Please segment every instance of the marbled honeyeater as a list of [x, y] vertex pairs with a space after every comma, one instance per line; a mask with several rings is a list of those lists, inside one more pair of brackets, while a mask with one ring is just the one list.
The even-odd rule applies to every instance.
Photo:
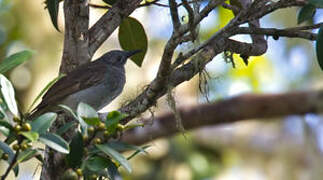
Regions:
[[79, 103], [82, 102], [91, 106], [97, 111], [107, 105], [122, 92], [125, 82], [125, 70], [124, 66], [128, 58], [137, 53], [141, 50], [129, 51], [112, 50], [103, 55], [95, 61], [87, 63], [78, 67], [57, 81], [46, 93], [43, 97], [41, 103], [31, 112], [37, 112], [32, 115], [48, 111], [54, 105], [62, 104], [66, 105], [75, 111]]

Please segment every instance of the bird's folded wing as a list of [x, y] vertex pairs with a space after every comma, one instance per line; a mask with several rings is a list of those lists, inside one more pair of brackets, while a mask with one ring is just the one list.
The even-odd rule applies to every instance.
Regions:
[[58, 103], [59, 101], [72, 94], [85, 89], [89, 87], [94, 86], [99, 83], [103, 81], [104, 76], [106, 68], [106, 65], [101, 65], [100, 62], [94, 62], [96, 61], [89, 63], [82, 66], [71, 72], [59, 80], [48, 90], [44, 96], [43, 95], [42, 101], [35, 109], [39, 110], [49, 105]]

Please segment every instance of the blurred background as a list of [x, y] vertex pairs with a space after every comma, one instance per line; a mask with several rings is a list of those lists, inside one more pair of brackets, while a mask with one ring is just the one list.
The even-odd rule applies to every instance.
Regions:
[[[132, 174], [122, 173], [125, 180], [211, 180], [323, 180], [323, 123], [322, 116], [315, 114], [308, 114], [304, 116], [291, 116], [261, 121], [253, 120], [227, 125], [212, 127], [206, 127], [172, 137], [159, 139], [149, 143], [148, 155], [139, 155], [131, 161], [134, 170]], [[189, 82], [184, 83], [177, 87], [174, 96], [178, 106], [185, 106], [216, 101], [245, 93], [279, 93], [291, 91], [319, 89], [323, 88], [322, 79], [323, 75], [315, 59], [314, 43], [306, 40], [281, 38], [275, 40], [267, 36], [269, 47], [267, 52], [264, 56], [250, 58], [250, 63], [247, 67], [238, 56], [234, 56], [236, 68], [224, 60], [223, 55], [218, 55], [206, 68], [208, 75], [205, 74], [207, 84], [205, 93], [199, 93], [199, 84], [202, 80], [197, 76]], [[58, 71], [63, 47], [63, 33], [57, 32], [51, 23], [50, 18], [43, 1], [0, 0], [0, 60], [20, 50], [30, 49], [35, 52], [32, 59], [6, 74], [12, 82], [16, 90], [16, 96], [22, 109], [26, 110], [37, 95], [46, 84], [58, 75]], [[168, 9], [156, 6], [138, 8], [131, 16], [136, 18], [144, 25], [149, 41], [148, 50], [141, 69], [129, 60], [126, 67], [127, 77], [127, 83], [123, 93], [120, 97], [101, 111], [108, 111], [115, 110], [136, 96], [156, 75], [164, 45], [170, 36], [172, 26]], [[205, 40], [222, 27], [233, 17], [231, 12], [222, 8], [217, 8], [203, 21], [200, 27], [200, 41]], [[297, 26], [297, 8], [288, 8], [274, 13], [261, 19], [262, 26], [280, 28]], [[37, 179], [41, 168], [39, 162], [35, 160], [24, 164], [19, 179]], [[116, 31], [103, 45], [95, 55], [94, 59], [110, 49], [120, 49]], [[157, 115], [170, 110], [164, 97], [158, 103], [157, 107], [151, 110]], [[92, 8], [90, 16], [91, 26], [106, 10]], [[312, 22], [307, 22], [301, 25], [323, 21], [323, 11], [317, 11]], [[177, 49], [177, 53], [187, 51], [196, 44], [186, 43]], [[59, 27], [63, 30], [63, 13], [60, 9], [59, 20]], [[182, 8], [179, 13], [183, 21], [187, 21], [187, 15]], [[250, 38], [246, 36], [235, 36], [239, 40], [249, 42]], [[92, 0], [91, 3], [102, 4], [100, 0]], [[163, 0], [159, 2], [167, 5], [167, 1]], [[152, 116], [148, 113], [142, 116]], [[0, 165], [6, 164], [2, 160]], [[201, 6], [206, 5], [202, 2]]]

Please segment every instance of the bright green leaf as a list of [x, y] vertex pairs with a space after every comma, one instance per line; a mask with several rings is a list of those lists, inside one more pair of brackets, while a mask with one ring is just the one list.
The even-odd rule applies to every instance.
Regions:
[[51, 127], [52, 123], [56, 120], [57, 116], [57, 114], [52, 112], [48, 112], [50, 113], [46, 113], [38, 117], [30, 123], [32, 128], [32, 131], [38, 132], [40, 134], [47, 132], [47, 130]]
[[80, 166], [82, 162], [83, 154], [84, 147], [83, 142], [82, 134], [78, 132], [77, 132], [73, 138], [69, 146], [70, 148], [70, 152], [66, 157], [67, 161], [69, 165], [69, 167], [76, 168]]
[[321, 0], [309, 0], [308, 3], [314, 5], [314, 6], [319, 8], [323, 8], [323, 1]]
[[124, 156], [113, 149], [106, 144], [96, 144], [95, 146], [101, 151], [116, 161], [121, 165], [130, 173], [132, 172], [131, 167], [129, 163], [125, 157]]
[[116, 130], [118, 123], [128, 115], [124, 114], [123, 114], [117, 111], [111, 111], [113, 112], [109, 112], [106, 118], [106, 119], [105, 123], [108, 131], [112, 134], [114, 134]]
[[321, 26], [318, 33], [316, 43], [316, 53], [318, 62], [321, 69], [322, 71], [323, 69], [323, 25], [321, 25]]
[[13, 69], [14, 68], [22, 63], [27, 60], [31, 58], [33, 52], [26, 50], [19, 52], [12, 55], [6, 58], [2, 61], [1, 60], [0, 69], [0, 73], [3, 74], [9, 70]]
[[1, 74], [0, 75], [0, 83], [2, 95], [5, 101], [7, 106], [14, 116], [18, 116], [18, 110], [15, 98], [15, 94], [14, 89], [11, 83], [6, 77]]
[[306, 5], [300, 9], [299, 14], [298, 12], [297, 23], [299, 24], [306, 21], [311, 19], [314, 15], [316, 11], [316, 10], [315, 6], [314, 6], [310, 4], [309, 4], [307, 5]]
[[135, 18], [127, 17], [122, 22], [119, 28], [118, 36], [120, 45], [121, 45], [122, 49], [127, 50], [142, 50], [142, 52], [138, 53], [130, 58], [133, 62], [134, 62], [140, 67], [142, 64], [144, 58], [147, 51], [148, 43], [147, 36], [143, 27], [141, 23], [137, 20]]
[[95, 156], [88, 158], [86, 162], [86, 166], [90, 171], [97, 172], [98, 172], [108, 167], [111, 162], [109, 159], [99, 156]]
[[60, 0], [46, 0], [45, 2], [47, 6], [48, 12], [49, 12], [52, 23], [54, 26], [56, 30], [60, 32], [60, 30], [59, 30], [57, 21], [59, 8], [59, 4]]
[[39, 137], [39, 134], [37, 132], [31, 131], [20, 131], [22, 132], [18, 133], [22, 135], [31, 141], [32, 142], [37, 141]]
[[60, 74], [59, 76], [55, 78], [46, 85], [45, 88], [44, 87], [34, 100], [28, 109], [27, 113], [28, 112], [30, 112], [33, 107], [38, 100], [46, 93], [48, 89], [60, 79], [65, 76], [64, 74]]
[[59, 136], [55, 134], [49, 133], [44, 133], [46, 134], [41, 134], [39, 138], [39, 141], [43, 143], [53, 149], [57, 151], [62, 153], [67, 154], [69, 153], [69, 148], [68, 144], [64, 139]]

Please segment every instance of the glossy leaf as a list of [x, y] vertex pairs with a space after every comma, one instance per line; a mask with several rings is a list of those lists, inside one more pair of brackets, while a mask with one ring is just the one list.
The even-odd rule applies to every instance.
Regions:
[[323, 25], [321, 25], [321, 26], [318, 33], [316, 43], [316, 52], [318, 63], [322, 71], [323, 69]]
[[297, 23], [299, 24], [306, 21], [311, 19], [314, 15], [316, 11], [316, 10], [315, 6], [314, 6], [310, 4], [309, 4], [307, 5], [306, 5], [300, 9], [299, 14], [298, 12]]
[[40, 134], [47, 132], [48, 130], [56, 119], [57, 118], [57, 114], [52, 112], [48, 112], [50, 113], [46, 113], [38, 117], [30, 123], [32, 128], [32, 131], [38, 132]]
[[88, 158], [86, 162], [86, 166], [90, 171], [97, 172], [98, 172], [108, 167], [111, 162], [109, 159], [99, 156], [95, 156]]
[[3, 74], [8, 71], [23, 63], [25, 61], [31, 58], [33, 52], [26, 50], [14, 54], [6, 58], [2, 61], [1, 60], [0, 69], [0, 73]]
[[0, 126], [6, 127], [7, 129], [12, 130], [13, 128], [11, 124], [6, 121], [0, 120]]
[[119, 28], [118, 36], [119, 42], [123, 50], [141, 50], [143, 51], [131, 57], [130, 59], [134, 62], [140, 67], [142, 64], [144, 58], [147, 51], [148, 43], [147, 36], [144, 29], [142, 25], [139, 21], [134, 18], [130, 17], [126, 17], [122, 22]]
[[27, 132], [21, 131], [22, 132], [18, 133], [22, 135], [31, 141], [32, 142], [37, 141], [39, 137], [39, 134], [37, 132], [31, 131], [25, 131]]
[[46, 1], [47, 8], [50, 15], [50, 16], [52, 23], [57, 31], [60, 31], [58, 27], [57, 19], [58, 19], [59, 2], [61, 0], [46, 0], [45, 3]]
[[113, 149], [106, 144], [96, 144], [95, 146], [101, 151], [116, 161], [121, 165], [130, 173], [132, 172], [131, 167], [129, 163], [125, 157], [124, 156]]
[[60, 74], [59, 76], [55, 78], [46, 85], [45, 88], [44, 87], [34, 100], [28, 109], [27, 113], [28, 112], [30, 112], [33, 107], [38, 100], [46, 93], [48, 89], [60, 79], [65, 76], [64, 74]]
[[323, 1], [321, 0], [309, 0], [308, 3], [314, 5], [314, 6], [319, 8], [323, 8]]
[[69, 167], [76, 168], [80, 166], [81, 165], [84, 151], [84, 145], [83, 141], [82, 134], [78, 132], [79, 133], [76, 133], [71, 142], [69, 146], [70, 148], [70, 152], [66, 157], [67, 161], [69, 165]]
[[86, 104], [81, 102], [78, 106], [77, 109], [77, 115], [83, 119], [87, 124], [94, 126], [99, 124], [100, 122], [100, 118], [99, 120], [98, 115], [96, 111], [90, 106]]
[[113, 112], [109, 112], [106, 118], [106, 119], [105, 123], [108, 131], [112, 134], [114, 134], [116, 130], [118, 123], [128, 115], [124, 114], [123, 114], [117, 111], [111, 111]]
[[59, 104], [61, 105], [57, 105], [60, 107], [71, 114], [72, 115], [74, 119], [78, 120], [81, 126], [82, 134], [86, 134], [87, 132], [88, 125], [87, 124], [83, 119], [73, 112], [73, 110], [67, 106], [62, 104]]
[[18, 110], [15, 98], [15, 94], [14, 89], [11, 83], [6, 77], [1, 74], [0, 75], [0, 80], [1, 92], [4, 99], [8, 108], [12, 113], [13, 115], [18, 116]]
[[0, 134], [4, 135], [5, 137], [9, 136], [10, 132], [11, 131], [7, 128], [2, 126], [0, 126]]
[[57, 151], [62, 153], [67, 154], [69, 153], [69, 148], [68, 144], [64, 139], [59, 136], [55, 134], [49, 133], [44, 133], [46, 134], [41, 134], [39, 138], [39, 141], [43, 143], [53, 149]]

